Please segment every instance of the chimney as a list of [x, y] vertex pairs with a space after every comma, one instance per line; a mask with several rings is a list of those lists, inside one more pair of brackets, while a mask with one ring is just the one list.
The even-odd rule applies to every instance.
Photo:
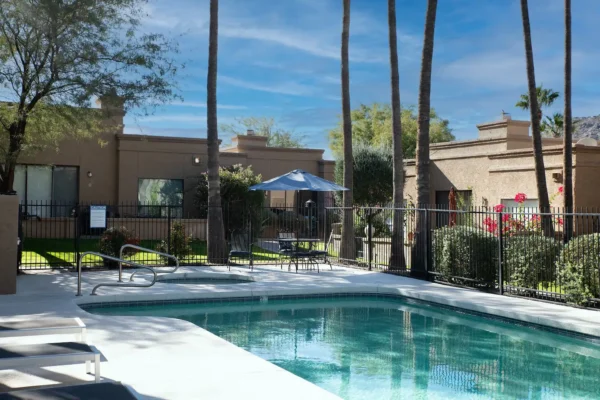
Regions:
[[96, 104], [104, 111], [108, 113], [110, 117], [121, 116], [125, 115], [124, 103], [124, 99], [118, 95], [114, 89], [101, 96], [96, 100]]
[[247, 136], [254, 136], [255, 134], [254, 130], [252, 129], [248, 129], [247, 132]]
[[515, 137], [529, 137], [529, 130], [530, 122], [528, 121], [512, 120], [511, 115], [502, 111], [501, 120], [477, 125], [479, 132], [479, 138], [482, 139], [504, 138]]

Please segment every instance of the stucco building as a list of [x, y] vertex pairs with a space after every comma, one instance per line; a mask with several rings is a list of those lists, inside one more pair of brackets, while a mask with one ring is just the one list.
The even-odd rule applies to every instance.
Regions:
[[[430, 147], [430, 160], [431, 204], [447, 205], [449, 191], [453, 187], [475, 206], [492, 206], [501, 203], [508, 206], [515, 206], [514, 198], [516, 193], [525, 193], [528, 198], [524, 206], [537, 207], [537, 193], [534, 164], [532, 139], [529, 133], [530, 121], [512, 120], [507, 114], [498, 121], [477, 125], [479, 132], [479, 139], [435, 144]], [[600, 209], [600, 148], [594, 140], [585, 140], [590, 144], [577, 143], [573, 145], [573, 171], [574, 205], [577, 209]], [[553, 206], [562, 207], [562, 196], [553, 196], [562, 184], [562, 139], [543, 138], [543, 152], [549, 196], [554, 197]], [[405, 188], [405, 194], [409, 200], [416, 200], [415, 160], [406, 160], [407, 178]]]
[[[110, 107], [111, 118], [106, 121], [106, 129], [100, 136], [87, 140], [66, 140], [58, 145], [58, 149], [51, 149], [19, 158], [14, 187], [23, 203], [42, 202], [100, 204], [134, 204], [143, 203], [180, 202], [183, 215], [195, 216], [194, 196], [199, 174], [206, 172], [207, 164], [207, 139], [123, 134], [123, 118], [125, 114], [121, 107]], [[299, 168], [329, 180], [333, 179], [334, 162], [323, 159], [324, 149], [292, 149], [267, 147], [267, 137], [243, 135], [232, 138], [232, 147], [221, 150], [220, 162], [223, 166], [238, 164], [249, 166], [265, 180]], [[266, 204], [293, 206], [296, 198], [283, 192], [267, 193]], [[312, 196], [317, 201], [317, 194], [306, 193], [299, 200], [305, 201]], [[67, 213], [69, 208], [54, 208], [53, 213]]]

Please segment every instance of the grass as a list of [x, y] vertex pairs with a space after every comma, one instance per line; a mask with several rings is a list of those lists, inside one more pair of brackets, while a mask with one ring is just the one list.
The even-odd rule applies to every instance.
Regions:
[[[74, 239], [42, 239], [28, 238], [23, 243], [23, 250], [20, 263], [25, 267], [43, 268], [52, 267], [75, 266], [77, 262], [76, 258], [75, 243]], [[207, 260], [207, 245], [205, 241], [191, 241], [192, 254], [180, 260], [181, 263], [190, 264], [205, 264]], [[165, 261], [155, 254], [138, 252], [125, 258], [131, 261], [154, 265], [163, 265]], [[254, 261], [273, 261], [278, 259], [278, 254], [261, 248], [257, 246], [253, 246]], [[79, 239], [79, 253], [90, 251], [98, 252], [98, 239]], [[84, 258], [83, 265], [101, 265], [102, 261], [99, 257], [91, 255]], [[156, 249], [160, 241], [142, 240], [140, 246], [152, 249]]]

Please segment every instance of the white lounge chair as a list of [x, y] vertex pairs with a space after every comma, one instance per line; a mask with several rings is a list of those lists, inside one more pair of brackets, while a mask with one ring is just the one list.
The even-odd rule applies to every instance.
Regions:
[[71, 334], [75, 334], [79, 342], [86, 342], [86, 325], [78, 318], [40, 318], [21, 321], [4, 322], [0, 322], [0, 338], [15, 337], [37, 336], [42, 335]]
[[0, 346], [0, 370], [34, 367], [41, 367], [65, 365], [69, 365], [81, 363], [86, 363], [87, 371], [90, 374], [90, 362], [94, 362], [95, 366], [95, 381], [100, 382], [100, 353], [95, 347], [85, 343], [75, 342], [63, 342], [61, 343], [52, 343], [17, 345], [10, 345]]
[[76, 399], [99, 400], [133, 400], [138, 399], [127, 387], [117, 382], [102, 382], [68, 386], [54, 387], [38, 389], [29, 389], [21, 390], [0, 394], [0, 400], [55, 400]]

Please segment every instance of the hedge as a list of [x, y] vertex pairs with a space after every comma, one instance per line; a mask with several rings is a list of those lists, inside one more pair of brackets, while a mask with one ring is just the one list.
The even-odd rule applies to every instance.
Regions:
[[463, 226], [437, 228], [433, 235], [433, 250], [434, 270], [447, 280], [465, 284], [464, 278], [491, 286], [495, 283], [497, 277], [498, 243], [497, 238], [482, 230], [476, 228]]
[[559, 257], [562, 247], [562, 243], [552, 238], [546, 237], [539, 235], [528, 235], [524, 236], [515, 236], [506, 239], [506, 246], [503, 254], [504, 262], [503, 266], [509, 285], [524, 288], [538, 289], [540, 283], [554, 282], [555, 274], [555, 264]]
[[599, 274], [600, 262], [600, 234], [595, 233], [577, 237], [571, 240], [564, 248], [557, 263], [557, 272], [560, 286], [568, 301], [577, 304], [585, 304], [589, 298], [598, 298], [600, 295], [600, 278]]

